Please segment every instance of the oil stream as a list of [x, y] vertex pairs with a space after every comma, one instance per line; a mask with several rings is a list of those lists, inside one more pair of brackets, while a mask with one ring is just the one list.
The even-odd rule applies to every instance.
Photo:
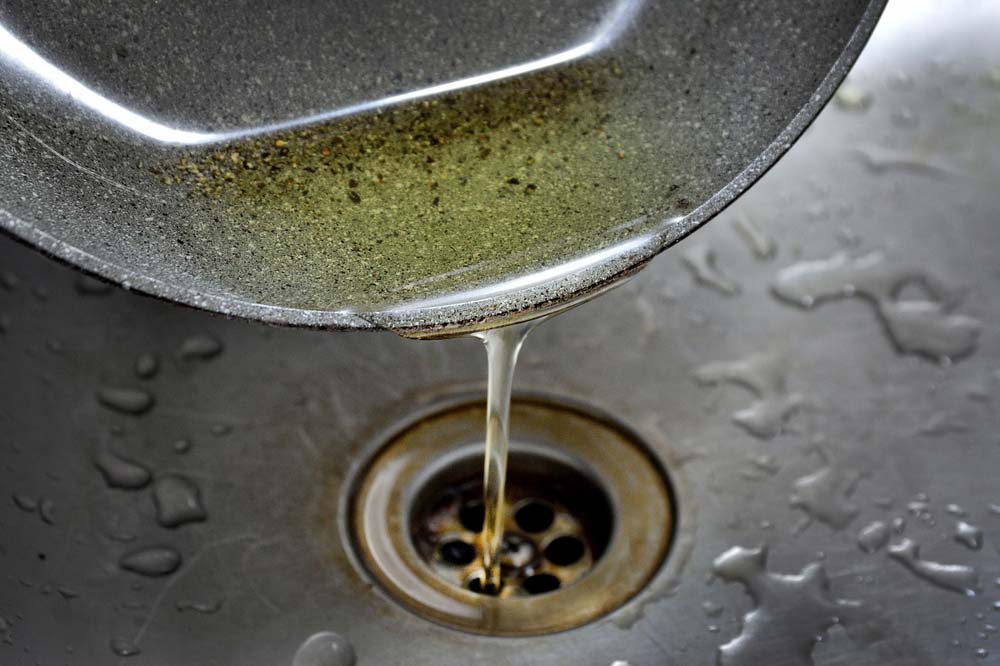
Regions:
[[480, 536], [480, 555], [482, 563], [481, 589], [488, 594], [498, 594], [502, 588], [500, 557], [503, 540], [503, 529], [507, 464], [509, 448], [509, 431], [510, 405], [514, 371], [519, 352], [526, 336], [542, 320], [533, 320], [511, 326], [491, 329], [474, 335], [482, 340], [486, 346], [488, 362], [488, 384], [486, 434], [483, 481], [484, 517], [483, 531]]

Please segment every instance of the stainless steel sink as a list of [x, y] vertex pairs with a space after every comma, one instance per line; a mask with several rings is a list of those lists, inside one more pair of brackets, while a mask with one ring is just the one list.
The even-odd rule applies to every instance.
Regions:
[[626, 425], [651, 449], [670, 479], [678, 527], [664, 565], [640, 594], [602, 618], [564, 632], [526, 638], [476, 636], [428, 621], [393, 601], [357, 561], [343, 519], [345, 489], [386, 431], [439, 401], [484, 390], [484, 358], [476, 340], [416, 342], [381, 333], [329, 333], [273, 328], [209, 315], [103, 286], [6, 239], [0, 241], [0, 458], [0, 619], [0, 664], [290, 664], [306, 639], [326, 631], [327, 664], [361, 664], [658, 666], [668, 664], [1000, 664], [1000, 447], [998, 441], [1000, 278], [1000, 45], [995, 36], [1000, 7], [986, 0], [955, 5], [895, 1], [835, 101], [779, 165], [731, 208], [619, 289], [538, 327], [524, 348], [516, 389], [589, 405]]

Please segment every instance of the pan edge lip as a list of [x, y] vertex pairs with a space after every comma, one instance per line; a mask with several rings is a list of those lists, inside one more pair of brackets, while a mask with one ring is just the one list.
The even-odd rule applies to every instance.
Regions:
[[582, 294], [597, 293], [639, 269], [653, 257], [684, 239], [729, 206], [770, 170], [818, 117], [847, 75], [871, 37], [888, 0], [870, 0], [842, 50], [808, 101], [765, 149], [732, 180], [688, 215], [672, 223], [668, 219], [652, 239], [626, 258], [588, 268], [552, 283], [543, 283], [523, 290], [486, 298], [479, 302], [418, 311], [409, 311], [403, 319], [386, 311], [313, 310], [259, 303], [232, 296], [184, 287], [142, 274], [96, 256], [51, 235], [6, 209], [0, 200], [0, 231], [40, 251], [46, 255], [91, 275], [144, 295], [225, 316], [290, 327], [353, 331], [386, 329], [404, 332], [421, 332], [433, 335], [454, 335], [500, 323], [528, 313], [533, 317], [564, 307]]

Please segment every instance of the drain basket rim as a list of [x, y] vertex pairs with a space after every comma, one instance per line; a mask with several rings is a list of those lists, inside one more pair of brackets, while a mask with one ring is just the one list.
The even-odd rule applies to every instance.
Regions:
[[[606, 482], [606, 471], [589, 464], [597, 473], [590, 475], [609, 500], [615, 516], [606, 551], [595, 563], [592, 570], [571, 585], [550, 594], [497, 600], [451, 585], [429, 568], [410, 539], [407, 511], [383, 522], [396, 528], [403, 524], [402, 548], [394, 554], [369, 549], [370, 526], [365, 526], [372, 474], [385, 456], [415, 433], [443, 419], [461, 420], [475, 414], [466, 426], [467, 444], [448, 448], [437, 456], [446, 456], [480, 441], [486, 407], [480, 395], [468, 395], [426, 406], [392, 428], [385, 429], [368, 450], [370, 454], [355, 465], [340, 506], [345, 515], [341, 525], [350, 556], [360, 573], [399, 606], [441, 626], [466, 632], [494, 636], [532, 636], [559, 632], [582, 626], [618, 610], [644, 590], [666, 565], [673, 544], [677, 519], [673, 485], [665, 469], [637, 432], [610, 415], [580, 403], [536, 394], [516, 394], [512, 406], [512, 447], [523, 451], [523, 442], [552, 441], [558, 445], [543, 445], [565, 456], [565, 449], [580, 446], [579, 441], [566, 444], [556, 437], [524, 437], [525, 431], [542, 436], [552, 426], [557, 414], [577, 427], [582, 440], [588, 439], [587, 430], [598, 429], [625, 443], [625, 447], [591, 444], [586, 450], [613, 468], [626, 458], [641, 469], [643, 479], [657, 488], [640, 499], [656, 499], [647, 510], [661, 522], [657, 537], [621, 543], [626, 532], [626, 497], [636, 492], [629, 473], [623, 473], [629, 482], [620, 487]], [[637, 545], [644, 553], [643, 565], [620, 581], [614, 569], [617, 559], [608, 555], [616, 551], [625, 551], [630, 561]], [[417, 488], [413, 482], [427, 465], [422, 464], [387, 495], [393, 506], [403, 506], [401, 496]], [[378, 560], [386, 555], [405, 570], [393, 577]]]

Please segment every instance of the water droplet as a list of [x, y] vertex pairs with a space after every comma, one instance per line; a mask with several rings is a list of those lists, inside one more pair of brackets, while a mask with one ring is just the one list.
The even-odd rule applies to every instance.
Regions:
[[97, 389], [97, 399], [102, 405], [119, 412], [136, 415], [142, 414], [150, 410], [155, 402], [152, 394], [144, 390], [126, 387], [107, 386]]
[[187, 439], [180, 439], [173, 442], [172, 447], [175, 453], [180, 454], [184, 454], [191, 450], [192, 445], [191, 441]]
[[223, 349], [222, 343], [212, 336], [205, 334], [196, 334], [185, 339], [178, 350], [178, 356], [183, 359], [198, 359], [207, 360], [213, 358], [221, 353]]
[[713, 563], [712, 572], [724, 581], [743, 584], [756, 607], [744, 617], [739, 635], [719, 648], [719, 663], [728, 665], [773, 663], [810, 664], [812, 650], [825, 632], [838, 623], [851, 624], [854, 612], [862, 607], [858, 602], [833, 598], [823, 564], [816, 562], [808, 565], [797, 575], [771, 573], [766, 570], [767, 548], [734, 547], [719, 556]]
[[979, 648], [975, 650], [975, 655], [979, 658], [983, 659], [989, 656], [989, 652], [984, 648]]
[[94, 464], [102, 475], [107, 485], [114, 488], [131, 489], [139, 489], [144, 487], [150, 482], [152, 475], [147, 468], [136, 462], [127, 459], [105, 448], [101, 448], [95, 457]]
[[978, 527], [964, 521], [959, 521], [956, 525], [956, 530], [954, 536], [954, 540], [972, 550], [981, 550], [983, 543], [983, 531]]
[[1000, 65], [991, 65], [988, 69], [983, 78], [983, 83], [988, 86], [993, 88], [1000, 89]]
[[978, 582], [978, 574], [974, 568], [966, 565], [946, 564], [920, 559], [919, 545], [910, 539], [904, 539], [899, 542], [889, 546], [888, 555], [902, 564], [917, 576], [929, 582], [942, 588], [962, 593], [970, 596], [974, 595]]
[[953, 414], [945, 412], [937, 412], [929, 417], [927, 421], [914, 432], [915, 435], [940, 436], [951, 434], [959, 434], [969, 431], [969, 426], [966, 422], [959, 419]]
[[16, 507], [23, 511], [31, 513], [37, 509], [38, 504], [36, 500], [26, 495], [16, 492], [12, 494], [12, 499]]
[[719, 617], [722, 613], [724, 609], [722, 605], [712, 601], [706, 601], [702, 603], [702, 609], [707, 617], [714, 618]]
[[871, 93], [848, 81], [839, 87], [834, 97], [834, 103], [841, 110], [849, 112], [862, 112], [867, 110], [872, 106], [874, 99]]
[[158, 371], [159, 367], [159, 361], [155, 355], [148, 353], [143, 353], [136, 358], [134, 366], [134, 371], [137, 377], [144, 379], [148, 379], [154, 377]]
[[756, 259], [764, 261], [774, 258], [777, 252], [777, 245], [773, 238], [767, 235], [761, 230], [750, 220], [744, 217], [737, 220], [734, 225], [734, 228], [737, 232], [745, 241]]
[[915, 127], [919, 124], [919, 119], [913, 110], [907, 107], [899, 107], [892, 112], [891, 117], [893, 124], [900, 128], [907, 129]]
[[299, 647], [293, 659], [292, 666], [354, 666], [356, 657], [353, 647], [348, 640], [336, 633], [327, 631], [315, 634], [311, 636]]
[[188, 478], [177, 475], [166, 475], [156, 479], [153, 489], [153, 495], [157, 520], [163, 527], [174, 528], [187, 523], [205, 521], [207, 514], [201, 502], [200, 490], [196, 484]]
[[142, 575], [152, 577], [159, 577], [169, 575], [178, 569], [183, 561], [179, 552], [172, 548], [165, 546], [155, 546], [140, 549], [126, 554], [119, 560], [120, 568]]
[[[771, 289], [779, 299], [804, 308], [811, 308], [826, 301], [847, 297], [862, 297], [874, 304], [887, 333], [899, 351], [926, 356], [939, 361], [955, 360], [974, 351], [982, 326], [977, 319], [951, 313], [961, 300], [962, 292], [921, 267], [896, 267], [889, 265], [882, 254], [877, 252], [853, 259], [842, 251], [825, 260], [801, 262], [780, 271]], [[921, 285], [930, 300], [897, 300], [903, 287], [912, 284]]]
[[897, 90], [904, 91], [911, 90], [914, 86], [914, 80], [912, 76], [905, 72], [901, 71], [896, 71], [889, 77], [888, 82], [891, 87]]
[[80, 593], [74, 589], [66, 586], [57, 586], [57, 591], [64, 599], [69, 600], [75, 599], [80, 597]]
[[923, 152], [919, 153], [873, 146], [863, 146], [855, 149], [853, 153], [862, 164], [871, 172], [875, 174], [883, 174], [889, 172], [899, 172], [908, 174], [938, 178], [944, 178], [958, 175], [958, 170], [953, 166], [940, 157], [933, 157]]
[[15, 291], [20, 284], [20, 278], [15, 274], [9, 271], [0, 272], [0, 286], [9, 291]]
[[749, 389], [759, 398], [754, 403], [732, 415], [733, 421], [758, 438], [771, 438], [777, 436], [782, 430], [787, 419], [806, 402], [801, 394], [789, 392], [786, 383], [786, 368], [783, 356], [775, 353], [758, 353], [737, 361], [708, 363], [696, 369], [694, 375], [697, 381], [706, 385], [713, 385], [725, 382], [739, 385]]
[[707, 626], [707, 630], [711, 633], [718, 633], [720, 630], [719, 626], [717, 625], [712, 624]]
[[881, 509], [887, 510], [891, 508], [894, 503], [894, 499], [890, 497], [877, 497], [872, 500], [873, 505]]
[[222, 606], [222, 601], [204, 602], [194, 602], [186, 600], [180, 600], [175, 605], [177, 612], [184, 612], [191, 611], [202, 614], [214, 614], [221, 610]]
[[110, 642], [110, 647], [112, 651], [116, 656], [125, 658], [140, 655], [141, 651], [133, 642], [123, 637], [115, 637]]
[[964, 393], [970, 400], [978, 402], [988, 402], [991, 397], [991, 388], [989, 384], [985, 383], [974, 383], [965, 387]]
[[818, 451], [827, 464], [815, 472], [796, 480], [794, 484], [795, 492], [790, 499], [791, 505], [804, 511], [813, 519], [817, 520], [836, 530], [845, 529], [857, 516], [861, 510], [860, 506], [850, 500], [861, 477], [860, 473], [856, 470], [845, 468], [839, 464], [830, 464], [822, 450]]
[[44, 523], [51, 525], [55, 525], [54, 512], [55, 506], [53, 500], [46, 498], [40, 498], [38, 509], [39, 516]]
[[866, 553], [873, 553], [883, 548], [887, 545], [890, 538], [890, 530], [888, 525], [882, 521], [874, 521], [862, 529], [859, 533], [857, 539], [858, 545], [861, 550]]
[[232, 432], [232, 426], [228, 424], [224, 423], [218, 423], [211, 426], [210, 430], [211, 434], [217, 437], [221, 437], [227, 435]]
[[99, 295], [109, 293], [113, 288], [111, 284], [91, 276], [82, 274], [77, 276], [74, 285], [77, 292], [83, 295]]
[[890, 336], [903, 353], [919, 353], [946, 362], [965, 356], [973, 350], [982, 328], [980, 321], [967, 316], [950, 314], [938, 303], [926, 301], [903, 301], [892, 303], [881, 303], [881, 313]]
[[968, 514], [968, 512], [958, 504], [948, 504], [945, 509], [948, 514], [958, 517], [966, 517]]
[[616, 660], [609, 666], [631, 666], [631, 665], [628, 661], [620, 660]]
[[732, 296], [740, 293], [740, 288], [737, 283], [722, 273], [716, 266], [716, 254], [709, 246], [702, 244], [694, 244], [686, 249], [680, 258], [697, 283], [703, 286], [711, 288], [727, 296]]

